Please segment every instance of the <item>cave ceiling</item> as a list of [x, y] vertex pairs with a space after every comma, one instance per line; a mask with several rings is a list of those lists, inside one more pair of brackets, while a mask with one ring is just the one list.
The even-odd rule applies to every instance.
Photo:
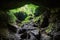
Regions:
[[[0, 0], [0, 10], [7, 10], [20, 7], [28, 3], [29, 2], [35, 4], [39, 6], [42, 6], [40, 5], [50, 8], [60, 8], [60, 1], [58, 0], [34, 0], [36, 1], [32, 0]], [[22, 3], [23, 3], [23, 4], [22, 5]]]

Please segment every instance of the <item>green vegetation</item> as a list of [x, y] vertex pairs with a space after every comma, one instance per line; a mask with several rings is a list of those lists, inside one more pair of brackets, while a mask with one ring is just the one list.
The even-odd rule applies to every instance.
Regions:
[[[24, 19], [22, 23], [31, 21], [29, 19], [30, 17], [35, 18], [35, 19], [33, 20], [37, 19], [36, 20], [38, 19], [38, 17], [36, 18], [34, 17], [35, 10], [39, 7], [39, 6], [32, 4], [27, 4], [19, 8], [9, 10], [9, 14], [11, 18], [11, 21], [14, 22], [15, 22], [17, 18], [16, 17], [14, 14], [16, 14], [20, 12], [25, 12], [27, 14], [27, 18], [26, 16], [25, 21]], [[30, 16], [31, 15], [33, 16]]]
[[[31, 19], [33, 19], [33, 22], [35, 22], [36, 23], [38, 20], [40, 20], [40, 24], [42, 24], [43, 20], [44, 17], [43, 17], [43, 12], [42, 11], [40, 11], [41, 9], [39, 8], [39, 6], [33, 4], [27, 4], [19, 8], [16, 8], [16, 9], [12, 9], [7, 12], [8, 16], [6, 15], [5, 17], [6, 19], [8, 18], [9, 19], [8, 21], [10, 24], [16, 24], [16, 22], [17, 20], [22, 21], [20, 23], [18, 23], [19, 26], [23, 25], [24, 23], [30, 22]], [[49, 23], [49, 25], [48, 28], [45, 30], [47, 33], [51, 32], [51, 30], [53, 25], [53, 23]], [[3, 15], [1, 17], [5, 15], [3, 12], [2, 13], [0, 13], [0, 15]], [[6, 20], [3, 17], [2, 20]], [[36, 17], [35, 15], [37, 15]], [[6, 17], [7, 16], [7, 18]], [[21, 17], [19, 18], [19, 17]], [[8, 17], [9, 16], [9, 17]]]
[[[33, 22], [37, 22], [39, 19], [41, 23], [40, 24], [42, 24], [43, 21], [43, 14], [42, 13], [44, 12], [39, 10], [41, 10], [39, 6], [33, 4], [27, 4], [19, 8], [21, 8], [11, 9], [11, 10], [9, 10], [9, 12], [7, 12], [9, 15], [10, 17], [9, 23], [16, 23], [16, 20], [18, 20], [22, 22], [17, 25], [20, 25], [20, 26], [23, 25], [24, 23], [30, 22], [31, 17], [33, 19]], [[49, 24], [48, 28], [45, 31], [48, 33], [51, 32], [52, 26], [53, 24], [51, 23]], [[18, 17], [20, 17], [19, 19]], [[18, 15], [16, 16], [16, 15]], [[42, 9], [43, 10], [43, 9]], [[18, 17], [17, 17], [18, 16]]]

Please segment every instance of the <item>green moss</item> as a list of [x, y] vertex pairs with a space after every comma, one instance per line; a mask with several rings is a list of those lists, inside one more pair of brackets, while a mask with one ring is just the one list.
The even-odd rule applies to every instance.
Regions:
[[25, 20], [22, 21], [25, 22], [29, 22], [30, 20], [29, 19], [31, 16], [29, 16], [31, 13], [32, 16], [33, 18], [34, 16], [35, 11], [39, 6], [32, 4], [27, 4], [23, 6], [22, 7], [10, 10], [9, 11], [9, 15], [11, 18], [10, 17], [11, 21], [11, 22], [16, 20], [17, 19], [14, 14], [20, 12], [24, 12], [28, 15], [26, 19], [25, 17]]
[[50, 33], [52, 30], [53, 25], [54, 27], [54, 23], [50, 23], [47, 29], [46, 30], [47, 33]]

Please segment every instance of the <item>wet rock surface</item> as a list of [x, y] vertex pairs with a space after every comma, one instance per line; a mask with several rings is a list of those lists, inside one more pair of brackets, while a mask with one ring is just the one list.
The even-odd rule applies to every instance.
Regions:
[[[9, 36], [9, 40], [46, 40], [51, 39], [49, 38], [51, 37], [45, 34], [39, 33], [41, 32], [37, 29], [38, 28], [33, 26], [34, 24], [35, 23], [31, 22], [27, 24], [24, 24], [24, 26], [19, 28], [18, 28], [16, 33], [10, 33]], [[46, 39], [46, 38], [47, 38], [48, 39]]]
[[[35, 23], [31, 21], [31, 22], [23, 24], [22, 27], [17, 27], [17, 28], [13, 26], [9, 25], [10, 26], [11, 26], [9, 29], [10, 33], [9, 31], [9, 35], [8, 38], [2, 38], [0, 37], [1, 40], [60, 40], [60, 31], [56, 30], [54, 32], [54, 30], [50, 33], [45, 33], [45, 31], [40, 31], [38, 28], [37, 24], [35, 24]], [[43, 30], [44, 30], [44, 28], [40, 29]], [[58, 29], [58, 28], [57, 27], [57, 29]]]
[[[12, 28], [14, 29], [9, 28], [10, 33], [9, 31], [9, 35], [8, 39], [11, 40], [40, 40], [40, 38], [41, 34], [39, 34], [39, 30], [35, 27], [33, 25], [35, 24], [32, 22], [30, 22], [26, 24], [21, 25], [23, 26], [18, 28]], [[10, 24], [10, 26], [11, 26], [11, 25]], [[12, 27], [13, 27], [13, 26], [12, 25]], [[10, 30], [10, 29], [11, 29], [12, 30]]]
[[[32, 21], [33, 18], [31, 19], [31, 21], [27, 23], [24, 23], [21, 27], [19, 27], [16, 25], [13, 26], [13, 25], [7, 24], [8, 25], [8, 29], [7, 29], [9, 32], [8, 32], [8, 38], [2, 38], [0, 33], [0, 40], [60, 40], [60, 24], [59, 21], [58, 22], [56, 22], [56, 25], [54, 25], [55, 28], [53, 28], [53, 30], [50, 33], [47, 33], [45, 32], [45, 28], [47, 28], [49, 24], [49, 22], [48, 21], [50, 20], [47, 18], [47, 16], [46, 16], [43, 18], [43, 21], [41, 25], [37, 25], [40, 24], [40, 20], [37, 21], [37, 23], [35, 23]], [[39, 26], [39, 27], [38, 26]], [[40, 27], [41, 26], [41, 27]], [[6, 29], [5, 30], [6, 30]], [[7, 33], [7, 32], [6, 33]]]

